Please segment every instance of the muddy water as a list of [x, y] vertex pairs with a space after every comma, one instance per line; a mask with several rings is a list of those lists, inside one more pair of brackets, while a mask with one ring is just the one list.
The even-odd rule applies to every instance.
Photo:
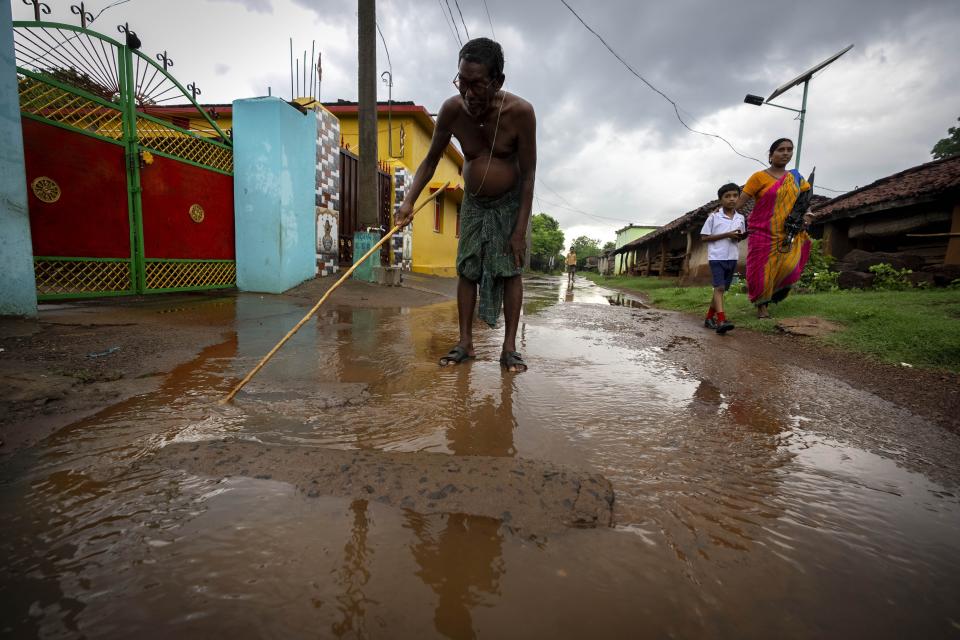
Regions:
[[[228, 408], [214, 403], [303, 313], [302, 308], [256, 296], [239, 296], [233, 305], [199, 303], [174, 310], [179, 320], [223, 324], [225, 339], [171, 373], [159, 391], [110, 408], [5, 461], [0, 472], [3, 634], [51, 637], [301, 637], [955, 637], [960, 631], [960, 446], [954, 436], [874, 396], [777, 360], [757, 359], [737, 336], [702, 335], [691, 323], [578, 279], [571, 289], [562, 278], [530, 278], [519, 345], [532, 369], [523, 375], [505, 375], [497, 364], [500, 331], [477, 329], [478, 360], [457, 368], [438, 369], [434, 360], [456, 341], [454, 304], [408, 309], [330, 309], [302, 330]], [[534, 458], [603, 473], [616, 490], [614, 529], [573, 530], [531, 540], [495, 519], [455, 513], [425, 515], [361, 499], [309, 498], [272, 478], [211, 478], [141, 463], [164, 444], [227, 437], [276, 445]]]

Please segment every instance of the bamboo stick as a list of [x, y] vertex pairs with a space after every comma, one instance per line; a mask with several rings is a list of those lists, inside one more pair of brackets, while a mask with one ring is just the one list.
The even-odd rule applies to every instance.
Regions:
[[906, 237], [960, 237], [960, 232], [945, 232], [939, 233], [906, 234]]
[[[317, 303], [265, 356], [231, 391], [228, 395], [219, 401], [221, 405], [230, 402], [234, 397], [263, 367], [284, 344], [315, 314], [320, 307], [339, 286], [364, 262], [373, 254], [380, 249], [382, 245], [400, 229], [400, 225], [396, 225], [361, 258], [352, 265], [331, 288], [327, 290]], [[436, 197], [443, 193], [450, 183], [448, 182], [433, 193], [413, 211], [413, 216]]]

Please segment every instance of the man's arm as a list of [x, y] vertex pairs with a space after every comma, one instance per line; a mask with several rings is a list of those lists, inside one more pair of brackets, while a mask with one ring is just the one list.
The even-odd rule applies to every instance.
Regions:
[[520, 204], [516, 224], [510, 240], [510, 247], [513, 254], [518, 268], [523, 264], [523, 259], [526, 249], [526, 230], [531, 214], [534, 191], [537, 154], [536, 145], [536, 118], [532, 105], [523, 100], [518, 115], [519, 126], [518, 159], [520, 184]]
[[433, 176], [444, 151], [451, 140], [451, 127], [456, 111], [455, 97], [444, 102], [439, 111], [430, 146], [424, 159], [416, 171], [411, 186], [397, 211], [395, 222], [402, 227], [410, 223], [413, 216], [413, 206], [427, 184]]

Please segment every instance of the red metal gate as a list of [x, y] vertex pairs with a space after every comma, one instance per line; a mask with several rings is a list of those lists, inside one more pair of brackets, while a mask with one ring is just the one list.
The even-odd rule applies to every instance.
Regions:
[[[195, 102], [195, 91], [188, 93], [167, 71], [170, 62], [165, 53], [157, 56], [163, 67], [135, 49], [91, 30], [61, 23], [14, 22], [14, 38], [28, 186], [30, 190], [29, 209], [38, 297], [44, 299], [232, 287], [235, 281], [231, 140]], [[172, 101], [187, 103], [177, 109], [180, 118], [168, 118], [163, 104]]]

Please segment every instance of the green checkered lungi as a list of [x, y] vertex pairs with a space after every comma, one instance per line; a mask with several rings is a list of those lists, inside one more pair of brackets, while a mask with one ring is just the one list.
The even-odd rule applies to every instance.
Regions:
[[456, 265], [458, 275], [479, 284], [479, 318], [495, 327], [503, 303], [504, 291], [504, 278], [522, 275], [522, 265], [517, 268], [514, 257], [510, 252], [509, 241], [516, 224], [520, 201], [518, 187], [509, 192], [495, 197], [474, 196], [467, 193], [462, 203], [460, 215], [460, 233]]

